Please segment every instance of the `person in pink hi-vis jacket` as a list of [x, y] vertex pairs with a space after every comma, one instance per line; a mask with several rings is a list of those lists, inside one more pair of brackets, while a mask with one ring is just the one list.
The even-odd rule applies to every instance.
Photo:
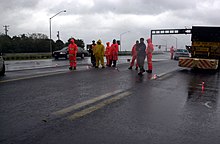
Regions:
[[116, 65], [118, 58], [118, 54], [119, 48], [118, 50], [118, 45], [115, 39], [114, 39], [110, 49], [110, 66], [111, 66], [113, 62], [113, 66], [111, 67], [116, 67]]
[[110, 66], [110, 51], [111, 47], [110, 46], [110, 42], [108, 42], [107, 41], [106, 46], [107, 44], [105, 52], [106, 59], [107, 63], [106, 61], [106, 66]]
[[149, 39], [147, 39], [147, 43], [148, 43], [146, 51], [147, 56], [148, 70], [146, 70], [146, 72], [151, 73], [152, 73], [153, 66], [152, 63], [152, 54], [154, 50], [154, 47], [152, 43], [152, 41], [149, 37]]
[[[132, 60], [130, 64], [130, 67], [127, 69], [132, 69], [132, 68], [134, 65], [136, 59], [137, 60], [137, 49], [136, 51], [137, 46], [139, 43], [138, 39], [136, 42], [137, 43], [133, 45], [132, 50], [132, 54], [131, 52], [132, 56]], [[135, 70], [138, 70], [138, 66], [137, 61], [136, 61], [136, 66]]]
[[171, 59], [173, 59], [174, 53], [174, 49], [173, 45], [170, 49]]

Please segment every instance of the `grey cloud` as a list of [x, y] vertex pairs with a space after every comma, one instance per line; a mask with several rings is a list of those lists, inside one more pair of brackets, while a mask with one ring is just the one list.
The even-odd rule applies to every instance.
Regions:
[[0, 9], [1, 9], [4, 11], [0, 13], [1, 23], [6, 24], [14, 25], [15, 26], [25, 22], [29, 17], [30, 15], [30, 13], [22, 13], [22, 11], [27, 10], [34, 10], [34, 9], [37, 5], [39, 1], [37, 0], [18, 0], [20, 1], [12, 0], [4, 0], [6, 1], [0, 0]]
[[[81, 5], [77, 3], [85, 0], [68, 0], [64, 1], [58, 0], [51, 1], [52, 5], [45, 0], [0, 0], [0, 7], [3, 11], [0, 15], [2, 25], [10, 25], [9, 33], [21, 34], [19, 33], [22, 32], [27, 33], [31, 31], [44, 31], [44, 33], [48, 34], [48, 19], [44, 20], [47, 22], [44, 25], [39, 23], [33, 19], [32, 13], [35, 13], [43, 9], [43, 13], [49, 18], [61, 10], [67, 9], [67, 13], [61, 15], [74, 19], [77, 14], [80, 17], [75, 20], [79, 23], [70, 22], [58, 27], [54, 21], [53, 26], [53, 35], [56, 39], [56, 32], [58, 29], [65, 39], [75, 35], [90, 42], [90, 39], [103, 37], [106, 41], [116, 37], [117, 39], [121, 33], [128, 30], [133, 31], [123, 36], [124, 37], [131, 35], [138, 35], [137, 38], [141, 36], [146, 37], [149, 33], [150, 29], [155, 28], [182, 28], [185, 26], [191, 26], [195, 24], [211, 24], [209, 25], [220, 24], [219, 16], [220, 10], [219, 8], [206, 7], [208, 9], [198, 9], [198, 4], [215, 2], [215, 0], [188, 0], [182, 1], [178, 0], [94, 0], [94, 5], [90, 7], [87, 5]], [[148, 18], [154, 16], [159, 19], [156, 22], [146, 21], [145, 17]], [[138, 19], [145, 20], [141, 24], [137, 24]], [[25, 28], [26, 24], [27, 23], [35, 27]], [[30, 22], [30, 19], [34, 21]]]
[[94, 0], [95, 5], [94, 6], [90, 8], [84, 7], [77, 7], [77, 5], [74, 5], [74, 2], [69, 3], [65, 3], [61, 5], [59, 5], [55, 8], [53, 8], [53, 10], [62, 9], [67, 9], [73, 14], [83, 14], [106, 13], [111, 12], [117, 14], [128, 14], [145, 15], [149, 15], [153, 14], [154, 15], [162, 13], [168, 11], [173, 11], [183, 9], [190, 9], [196, 6], [196, 3], [193, 1], [188, 1], [190, 0], [184, 1], [180, 1], [172, 0], [166, 1], [168, 0], [156, 0], [152, 1], [144, 0], [122, 0], [118, 1], [100, 0]]
[[0, 3], [0, 8], [4, 10], [4, 11], [11, 10], [27, 9], [31, 9], [35, 8], [40, 1], [38, 0], [1, 0]]

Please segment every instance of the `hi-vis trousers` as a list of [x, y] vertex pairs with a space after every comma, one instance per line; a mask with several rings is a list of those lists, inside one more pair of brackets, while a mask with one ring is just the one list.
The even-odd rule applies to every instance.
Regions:
[[69, 54], [69, 57], [70, 67], [76, 67], [77, 63], [76, 62], [76, 55], [74, 54]]

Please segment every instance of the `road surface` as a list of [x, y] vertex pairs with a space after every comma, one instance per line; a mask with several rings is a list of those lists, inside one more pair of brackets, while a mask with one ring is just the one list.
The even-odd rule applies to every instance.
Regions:
[[145, 73], [144, 76], [138, 76], [136, 71], [127, 69], [129, 64], [125, 62], [118, 65], [118, 68], [95, 69], [87, 65], [80, 65], [76, 71], [68, 71], [67, 66], [54, 67], [39, 69], [12, 71], [8, 71], [5, 77], [0, 77], [0, 143], [6, 144], [10, 143], [23, 144], [43, 144], [47, 143], [56, 144], [65, 143], [70, 144], [74, 143], [93, 144], [101, 143], [106, 144], [111, 144], [115, 143], [124, 144], [144, 144], [148, 143], [163, 144], [208, 144], [206, 143], [218, 144], [220, 139], [220, 103], [219, 105], [220, 76], [219, 72], [208, 71], [200, 71], [181, 68], [177, 66], [177, 61], [160, 59], [153, 62], [153, 73], [149, 74]]

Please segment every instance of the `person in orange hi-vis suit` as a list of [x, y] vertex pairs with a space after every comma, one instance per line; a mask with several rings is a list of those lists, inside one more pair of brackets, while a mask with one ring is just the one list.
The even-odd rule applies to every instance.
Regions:
[[152, 73], [153, 66], [152, 63], [152, 53], [154, 50], [154, 46], [153, 46], [151, 38], [149, 38], [148, 40], [147, 38], [147, 43], [148, 43], [146, 51], [147, 56], [148, 70], [146, 70], [146, 72], [151, 73]]
[[[132, 53], [132, 60], [130, 64], [130, 67], [127, 69], [132, 69], [132, 68], [134, 65], [134, 63], [137, 58], [137, 49], [136, 51], [137, 46], [139, 43], [138, 39], [136, 42], [137, 43], [133, 45], [131, 55]], [[135, 70], [138, 70], [138, 65], [136, 60], [136, 66]]]
[[107, 41], [106, 46], [107, 44], [105, 52], [106, 59], [107, 63], [106, 61], [106, 66], [110, 66], [110, 50], [111, 46], [110, 48], [110, 42], [108, 42]]
[[69, 58], [70, 65], [69, 69], [72, 70], [72, 69], [76, 70], [76, 64], [77, 66], [76, 60], [76, 56], [78, 49], [77, 45], [75, 44], [74, 39], [71, 39], [70, 42], [69, 46], [68, 44]]
[[174, 49], [173, 45], [170, 49], [171, 59], [173, 59], [174, 53]]
[[111, 66], [113, 62], [113, 67], [116, 67], [116, 65], [118, 58], [118, 52], [119, 50], [118, 45], [115, 39], [114, 38], [112, 45], [111, 44], [110, 55], [110, 66]]

